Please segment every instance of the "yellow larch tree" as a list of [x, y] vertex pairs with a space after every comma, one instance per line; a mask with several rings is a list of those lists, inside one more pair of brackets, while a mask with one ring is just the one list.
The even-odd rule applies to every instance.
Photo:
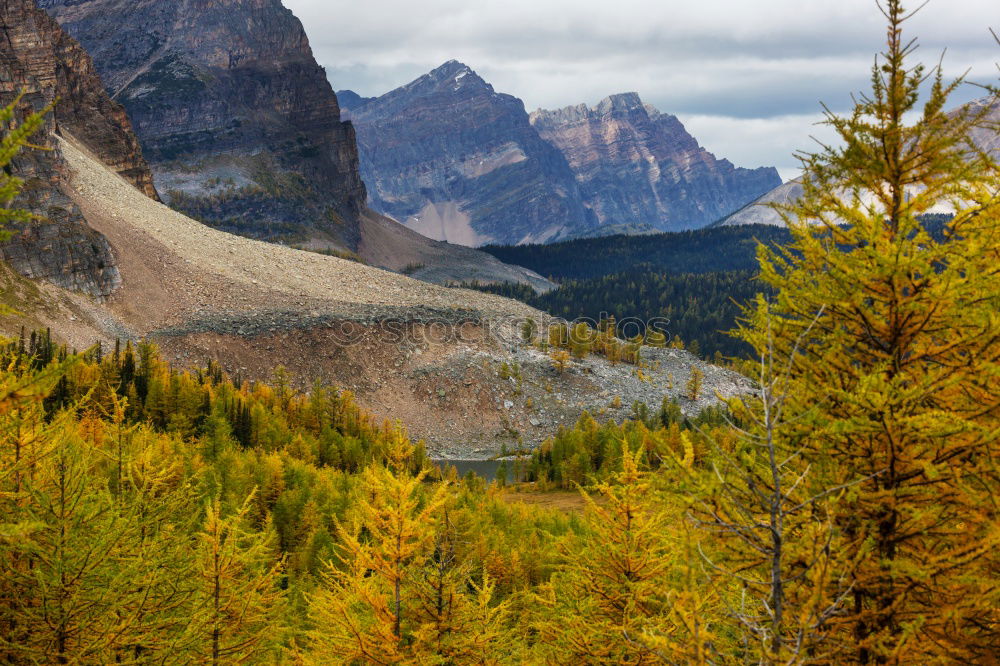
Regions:
[[0, 450], [0, 596], [0, 658], [11, 663], [25, 658], [31, 649], [27, 644], [30, 623], [26, 621], [20, 605], [25, 594], [22, 584], [26, 577], [30, 577], [32, 567], [31, 550], [36, 544], [35, 537], [45, 526], [29, 509], [30, 498], [29, 485], [40, 467], [52, 454], [52, 443], [57, 432], [68, 427], [68, 415], [46, 422], [41, 403], [72, 361], [33, 372], [23, 367], [9, 368], [0, 379], [0, 432], [3, 438], [3, 446]]
[[438, 486], [428, 497], [421, 491], [426, 473], [411, 475], [408, 469], [412, 446], [401, 432], [396, 432], [396, 442], [390, 447], [389, 466], [370, 465], [363, 473], [364, 496], [358, 498], [358, 513], [353, 525], [341, 525], [339, 530], [342, 552], [340, 563], [330, 563], [325, 584], [314, 596], [310, 605], [310, 616], [314, 629], [310, 633], [310, 659], [317, 663], [350, 663], [359, 662], [379, 664], [403, 663], [413, 656], [409, 651], [417, 608], [408, 588], [428, 557], [435, 540], [435, 517], [445, 501], [445, 486]]
[[3, 604], [18, 628], [13, 645], [4, 646], [15, 655], [14, 662], [50, 659], [60, 663], [113, 661], [117, 655], [128, 653], [137, 617], [122, 589], [130, 589], [131, 581], [144, 576], [146, 564], [117, 557], [135, 535], [136, 516], [133, 510], [121, 511], [95, 471], [95, 457], [99, 454], [84, 443], [63, 415], [47, 434], [48, 452], [23, 483], [18, 514], [20, 524], [32, 525], [29, 538], [9, 545], [9, 555], [2, 564], [4, 577], [14, 592]]
[[[827, 121], [840, 141], [804, 157], [803, 198], [783, 211], [794, 240], [786, 250], [760, 249], [762, 279], [776, 291], [767, 327], [759, 317], [745, 338], [761, 353], [773, 332], [774, 348], [797, 390], [789, 398], [790, 413], [816, 412], [798, 432], [804, 461], [833, 461], [824, 467], [830, 489], [851, 484], [837, 512], [835, 549], [850, 556], [837, 577], [851, 588], [845, 611], [830, 620], [840, 652], [831, 659], [839, 663], [981, 663], [995, 656], [1000, 639], [1000, 583], [988, 564], [1000, 541], [997, 502], [1000, 417], [1000, 176], [995, 160], [969, 137], [971, 131], [987, 122], [986, 112], [999, 101], [993, 93], [983, 103], [947, 111], [948, 98], [962, 82], [945, 83], [940, 70], [911, 64], [915, 44], [902, 36], [908, 14], [899, 0], [887, 0], [882, 8], [888, 20], [888, 46], [872, 71], [872, 89], [846, 117], [828, 114]], [[930, 228], [927, 215], [946, 208], [950, 216], [941, 231]], [[918, 106], [922, 89], [928, 94], [921, 110]]]
[[[693, 466], [685, 456], [677, 467], [678, 475], [690, 484], [691, 502], [688, 513], [702, 532], [697, 552], [727, 604], [727, 616], [735, 620], [725, 644], [717, 644], [718, 650], [743, 663], [776, 664], [823, 663], [832, 650], [831, 621], [843, 614], [850, 588], [841, 567], [843, 554], [834, 546], [837, 501], [863, 479], [837, 487], [828, 486], [830, 459], [802, 458], [803, 438], [816, 409], [798, 414], [793, 396], [800, 391], [776, 357], [773, 336], [768, 332], [763, 339], [768, 341], [754, 367], [755, 389], [728, 399], [731, 422], [723, 438], [712, 432], [701, 433], [711, 449]], [[768, 303], [761, 295], [752, 314], [766, 332], [771, 318]], [[799, 342], [809, 335], [808, 327]]]
[[165, 664], [186, 662], [184, 634], [189, 622], [195, 591], [191, 583], [191, 540], [188, 532], [193, 526], [194, 496], [184, 475], [176, 440], [125, 423], [126, 401], [110, 390], [111, 413], [106, 414], [103, 427], [98, 425], [94, 418], [99, 409], [92, 406], [86, 409], [79, 425], [85, 439], [90, 437], [90, 447], [98, 456], [88, 474], [104, 479], [115, 511], [123, 522], [124, 535], [113, 555], [118, 567], [128, 572], [114, 592], [120, 601], [115, 611], [120, 625], [121, 645], [117, 648], [115, 659], [119, 664], [155, 660]]
[[269, 656], [274, 657], [283, 634], [281, 616], [286, 602], [281, 586], [282, 561], [274, 562], [270, 533], [253, 530], [248, 524], [252, 501], [251, 495], [238, 510], [225, 515], [219, 499], [212, 500], [206, 508], [203, 526], [198, 536], [196, 571], [197, 586], [195, 612], [188, 629], [187, 644], [198, 663], [215, 664], [261, 663]]
[[538, 596], [538, 648], [546, 662], [640, 664], [677, 663], [710, 664], [714, 594], [703, 586], [705, 577], [689, 564], [683, 510], [669, 511], [654, 499], [650, 482], [638, 469], [643, 451], [633, 453], [623, 444], [623, 470], [612, 482], [598, 485], [599, 499], [587, 496], [587, 533], [567, 546], [560, 569]]
[[510, 636], [506, 624], [509, 613], [509, 600], [499, 602], [495, 600], [496, 583], [484, 571], [481, 582], [474, 581], [469, 566], [460, 559], [458, 541], [460, 537], [446, 506], [436, 518], [436, 533], [432, 548], [422, 567], [415, 572], [412, 593], [415, 603], [414, 621], [415, 627], [412, 648], [413, 657], [424, 663], [467, 664], [496, 664], [507, 650]]

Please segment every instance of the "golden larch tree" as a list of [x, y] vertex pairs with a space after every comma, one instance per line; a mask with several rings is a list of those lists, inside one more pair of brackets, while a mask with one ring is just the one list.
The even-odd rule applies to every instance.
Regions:
[[641, 664], [676, 663], [710, 663], [712, 635], [712, 592], [702, 587], [704, 577], [688, 565], [684, 519], [680, 510], [671, 512], [653, 499], [651, 482], [638, 470], [643, 451], [633, 453], [623, 444], [622, 470], [612, 482], [598, 485], [599, 500], [587, 495], [587, 533], [567, 546], [560, 569], [538, 595], [538, 647], [546, 662]]
[[390, 447], [390, 468], [378, 465], [369, 466], [363, 473], [364, 496], [359, 498], [358, 514], [353, 525], [341, 525], [339, 531], [342, 549], [341, 562], [330, 563], [325, 586], [315, 593], [310, 606], [310, 617], [315, 628], [310, 634], [310, 658], [317, 663], [397, 663], [405, 659], [414, 627], [410, 618], [416, 614], [416, 607], [411, 608], [408, 588], [433, 547], [435, 536], [435, 517], [445, 500], [444, 486], [440, 486], [426, 498], [421, 490], [426, 473], [408, 474], [408, 461], [413, 448], [400, 431], [394, 445]]
[[[777, 292], [770, 316], [775, 349], [797, 390], [788, 400], [791, 413], [817, 412], [801, 426], [802, 454], [805, 460], [836, 462], [825, 467], [830, 488], [852, 484], [838, 511], [836, 548], [850, 556], [842, 572], [851, 590], [845, 613], [833, 618], [840, 647], [839, 663], [982, 663], [999, 645], [1000, 583], [986, 563], [1000, 542], [996, 496], [1000, 483], [996, 466], [1000, 431], [1000, 180], [996, 161], [970, 138], [971, 131], [984, 125], [997, 96], [950, 112], [948, 98], [962, 82], [945, 83], [940, 69], [912, 64], [915, 43], [902, 37], [908, 14], [899, 0], [887, 0], [888, 46], [872, 70], [872, 88], [846, 117], [828, 113], [826, 121], [840, 140], [804, 157], [803, 198], [782, 210], [794, 240], [787, 249], [760, 249], [762, 279]], [[760, 319], [745, 338], [760, 352], [767, 348], [771, 333]], [[927, 215], [945, 208], [951, 216], [940, 232], [930, 227]], [[919, 109], [922, 89], [928, 93]]]
[[198, 538], [196, 574], [197, 580], [196, 612], [191, 622], [188, 639], [199, 662], [216, 665], [226, 664], [259, 663], [274, 652], [283, 634], [281, 616], [286, 603], [281, 587], [282, 561], [274, 562], [272, 540], [269, 533], [254, 530], [247, 524], [252, 502], [252, 496], [237, 510], [225, 516], [219, 499], [212, 500], [206, 508], [203, 526]]

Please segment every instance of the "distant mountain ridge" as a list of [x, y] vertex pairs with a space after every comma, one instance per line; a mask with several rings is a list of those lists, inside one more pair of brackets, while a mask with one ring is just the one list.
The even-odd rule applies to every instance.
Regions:
[[378, 98], [366, 98], [346, 89], [337, 95], [358, 133], [362, 177], [369, 186], [372, 206], [430, 237], [467, 245], [539, 243], [604, 234], [601, 228], [679, 230], [705, 226], [735, 211], [782, 182], [774, 168], [740, 169], [704, 150], [673, 115], [662, 114], [632, 93], [611, 96], [592, 109], [585, 105], [527, 114], [520, 99], [499, 93], [466, 64], [451, 60], [427, 74]]
[[[779, 213], [770, 206], [774, 204], [790, 205], [795, 203], [804, 194], [803, 186], [798, 178], [780, 185], [726, 218], [719, 221], [717, 226], [732, 226], [760, 224], [784, 226], [785, 222]], [[984, 126], [974, 128], [971, 135], [976, 144], [982, 149], [990, 153], [996, 158], [1000, 159], [1000, 103], [996, 103], [986, 112]], [[970, 102], [971, 107], [983, 108], [988, 102], [989, 97]], [[945, 204], [928, 211], [932, 213], [946, 214], [951, 211]]]
[[643, 102], [637, 92], [609, 96], [593, 108], [583, 104], [554, 111], [539, 110], [531, 114], [531, 122], [541, 136], [564, 154], [577, 179], [587, 207], [595, 213], [601, 225], [647, 224], [662, 231], [676, 231], [704, 227], [735, 211], [781, 183], [777, 170], [772, 167], [753, 169], [738, 168], [701, 147], [675, 116], [663, 113]]
[[513, 243], [550, 241], [597, 225], [584, 206], [575, 179], [562, 155], [538, 136], [520, 99], [497, 92], [467, 65], [451, 60], [431, 72], [378, 98], [366, 99], [346, 90], [339, 93], [358, 133], [362, 176], [369, 187], [372, 206], [429, 237], [472, 246], [493, 242]]

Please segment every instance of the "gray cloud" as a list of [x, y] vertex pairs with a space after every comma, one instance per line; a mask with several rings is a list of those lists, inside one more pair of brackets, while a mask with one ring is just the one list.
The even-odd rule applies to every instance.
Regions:
[[[793, 149], [810, 147], [809, 132], [823, 131], [812, 127], [822, 101], [839, 111], [848, 108], [851, 93], [866, 88], [871, 61], [884, 40], [884, 24], [873, 0], [615, 0], [507, 0], [503, 3], [462, 0], [368, 0], [362, 3], [331, 3], [327, 0], [283, 0], [304, 22], [318, 60], [325, 66], [335, 87], [373, 96], [384, 93], [453, 58], [466, 62], [499, 90], [521, 97], [529, 109], [560, 107], [581, 102], [594, 103], [612, 92], [637, 91], [650, 103], [681, 118], [705, 146], [741, 166], [776, 165], [787, 174], [794, 170]], [[1000, 5], [994, 0], [934, 0], [910, 22], [909, 31], [920, 38], [922, 59], [934, 63], [947, 47], [946, 68], [953, 75], [971, 67], [973, 79], [995, 82], [1000, 51], [986, 28], [1000, 28]], [[969, 88], [955, 102], [975, 98], [979, 91]]]

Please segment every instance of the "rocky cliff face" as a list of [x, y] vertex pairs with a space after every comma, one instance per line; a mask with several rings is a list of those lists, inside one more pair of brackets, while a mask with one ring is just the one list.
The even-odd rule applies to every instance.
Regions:
[[677, 118], [644, 104], [636, 93], [610, 96], [593, 108], [582, 105], [555, 111], [538, 110], [530, 116], [532, 124], [541, 136], [564, 154], [575, 175], [587, 206], [594, 212], [601, 225], [647, 224], [666, 232], [702, 227], [727, 216], [781, 183], [775, 168], [744, 169], [717, 158], [698, 144]]
[[466, 65], [452, 61], [407, 85], [374, 99], [364, 99], [349, 91], [339, 93], [358, 131], [362, 175], [370, 190], [372, 205], [428, 237], [471, 246], [493, 243], [544, 242], [576, 234], [594, 226], [594, 219], [583, 206], [580, 191], [563, 155], [540, 139], [530, 123], [522, 102], [515, 97], [498, 93]]
[[356, 142], [351, 124], [341, 121], [337, 98], [313, 55], [300, 21], [277, 0], [39, 0], [41, 4], [92, 54], [109, 93], [126, 107], [153, 170], [158, 191], [171, 206], [224, 230], [267, 239], [325, 239], [354, 251], [360, 242], [359, 219], [367, 196], [358, 172]]
[[114, 257], [105, 238], [87, 226], [78, 208], [66, 197], [67, 170], [54, 138], [58, 131], [71, 137], [147, 195], [156, 197], [151, 176], [123, 108], [108, 98], [87, 53], [31, 0], [0, 0], [0, 104], [7, 106], [21, 90], [26, 92], [19, 110], [19, 117], [44, 108], [58, 98], [58, 103], [41, 131], [31, 140], [49, 151], [26, 150], [13, 162], [13, 173], [26, 181], [25, 193], [14, 203], [39, 215], [38, 221], [15, 228], [15, 236], [0, 247], [0, 256], [21, 273], [33, 278], [45, 278], [61, 286], [81, 290], [99, 298], [107, 296], [118, 286], [120, 280]]

